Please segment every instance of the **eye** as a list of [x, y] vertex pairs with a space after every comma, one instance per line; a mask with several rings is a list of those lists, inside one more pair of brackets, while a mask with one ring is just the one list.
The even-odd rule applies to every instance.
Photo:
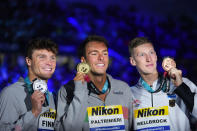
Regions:
[[139, 56], [144, 56], [145, 54], [144, 53], [140, 53]]
[[51, 59], [51, 60], [55, 61], [53, 60], [56, 60], [56, 56], [52, 56]]
[[38, 57], [41, 59], [45, 58], [45, 55], [39, 55]]
[[104, 56], [108, 55], [108, 52], [104, 52], [103, 55], [106, 55]]
[[155, 54], [155, 52], [153, 51], [151, 51], [150, 54]]
[[97, 55], [97, 53], [95, 52], [91, 52], [90, 55]]

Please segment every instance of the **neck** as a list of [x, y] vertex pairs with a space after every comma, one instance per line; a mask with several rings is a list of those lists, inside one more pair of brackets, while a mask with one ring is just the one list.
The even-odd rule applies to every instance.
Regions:
[[36, 77], [29, 72], [28, 75], [30, 82], [32, 82]]
[[102, 89], [106, 80], [106, 76], [107, 78], [106, 74], [102, 75], [90, 75], [90, 77], [92, 81], [96, 86], [99, 90], [103, 90]]
[[[28, 76], [31, 83], [34, 79], [38, 78], [36, 79], [39, 79], [44, 80], [42, 79], [38, 77], [37, 77], [30, 72], [28, 72]], [[45, 80], [47, 84], [48, 81], [49, 80]]]
[[153, 85], [153, 82], [158, 79], [158, 72], [150, 74], [141, 74], [141, 76], [146, 83], [150, 85]]

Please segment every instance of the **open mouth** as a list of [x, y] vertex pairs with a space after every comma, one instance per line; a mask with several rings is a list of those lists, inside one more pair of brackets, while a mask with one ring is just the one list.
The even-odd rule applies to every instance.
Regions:
[[97, 67], [104, 67], [106, 65], [102, 63], [103, 64], [96, 64]]
[[47, 72], [51, 72], [52, 70], [52, 68], [43, 68], [43, 70]]

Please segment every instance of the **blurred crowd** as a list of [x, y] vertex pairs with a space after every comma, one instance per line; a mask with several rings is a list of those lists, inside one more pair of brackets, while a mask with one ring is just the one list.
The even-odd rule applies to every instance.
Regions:
[[113, 77], [126, 81], [130, 86], [136, 83], [139, 76], [135, 68], [130, 66], [128, 48], [128, 44], [131, 39], [138, 36], [145, 36], [150, 38], [154, 42], [158, 56], [159, 72], [163, 71], [161, 67], [162, 58], [166, 56], [170, 56], [174, 58], [177, 63], [177, 67], [183, 71], [183, 75], [189, 77], [193, 82], [197, 84], [197, 61], [197, 25], [195, 20], [185, 15], [174, 18], [165, 16], [156, 16], [144, 13], [139, 13], [135, 7], [131, 5], [129, 9], [126, 10], [117, 5], [110, 5], [103, 9], [98, 8], [94, 5], [85, 3], [69, 3], [61, 6], [61, 3], [54, 0], [36, 0], [32, 1], [10, 0], [0, 2], [0, 82], [0, 90], [4, 87], [16, 81], [21, 76], [25, 76], [27, 73], [26, 67], [23, 55], [25, 51], [25, 44], [31, 39], [37, 37], [48, 37], [58, 43], [60, 50], [57, 61], [57, 68], [55, 74], [49, 82], [49, 89], [55, 91], [63, 84], [74, 77], [74, 73], [76, 73], [76, 66], [80, 59], [77, 56], [77, 48], [80, 42], [88, 35], [95, 34], [104, 36], [109, 42], [110, 47], [109, 51], [110, 59], [110, 67], [108, 71]]

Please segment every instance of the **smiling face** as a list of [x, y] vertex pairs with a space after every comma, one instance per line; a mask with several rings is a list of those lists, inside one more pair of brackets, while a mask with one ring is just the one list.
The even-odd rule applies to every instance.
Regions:
[[47, 80], [51, 77], [55, 70], [56, 66], [56, 55], [52, 52], [45, 49], [40, 49], [38, 50], [34, 50], [32, 56], [32, 58], [30, 58], [26, 57], [26, 62], [28, 66], [29, 75], [29, 79], [32, 81], [33, 79], [38, 78], [43, 80]]
[[108, 67], [109, 61], [108, 50], [105, 44], [101, 42], [93, 41], [91, 42], [89, 42], [86, 46], [86, 60], [83, 56], [82, 59], [82, 61], [86, 61], [90, 66], [91, 68], [91, 72], [89, 73], [96, 75], [105, 75], [106, 73], [106, 71]]
[[153, 44], [147, 43], [140, 45], [133, 49], [133, 53], [131, 57], [130, 58], [130, 62], [134, 67], [135, 65], [141, 75], [145, 75], [154, 74], [158, 71], [156, 70], [157, 62], [157, 56], [155, 51], [152, 45]]

